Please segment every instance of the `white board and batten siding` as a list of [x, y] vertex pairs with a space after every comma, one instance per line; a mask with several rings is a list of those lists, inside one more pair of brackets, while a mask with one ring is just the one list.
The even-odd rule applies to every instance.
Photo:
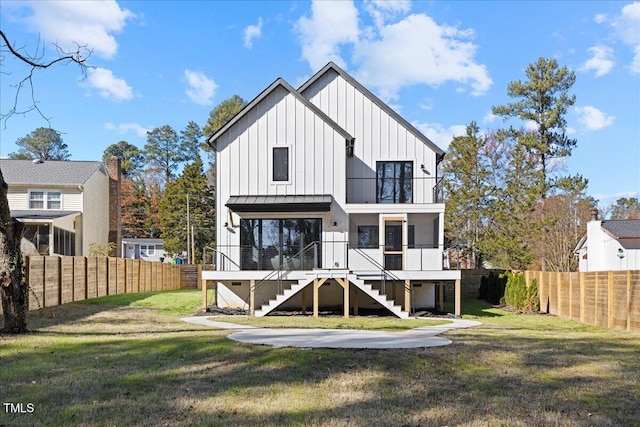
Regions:
[[[218, 183], [217, 216], [218, 224], [229, 223], [229, 213], [225, 204], [232, 195], [332, 195], [337, 203], [345, 203], [345, 138], [303, 102], [282, 86], [278, 86], [259, 102], [217, 140], [217, 171]], [[289, 181], [273, 181], [273, 151], [274, 147], [289, 147]], [[225, 227], [218, 227], [218, 241], [220, 245], [239, 245], [239, 233], [227, 233]]]
[[[328, 71], [303, 91], [303, 95], [355, 138], [354, 157], [348, 160], [349, 178], [375, 178], [376, 161], [412, 161], [414, 178], [434, 178], [432, 179], [418, 179], [415, 183], [413, 203], [434, 203], [432, 189], [435, 184], [436, 168], [436, 153], [410, 130], [339, 74], [334, 71]], [[364, 185], [373, 185], [367, 180], [359, 180]], [[424, 165], [428, 175], [419, 168]], [[358, 194], [357, 190], [350, 194]]]

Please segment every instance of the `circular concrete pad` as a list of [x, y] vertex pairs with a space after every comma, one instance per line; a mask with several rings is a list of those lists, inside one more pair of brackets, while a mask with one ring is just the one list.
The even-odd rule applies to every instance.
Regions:
[[191, 323], [210, 326], [220, 329], [235, 329], [241, 331], [230, 334], [228, 338], [241, 342], [266, 345], [277, 347], [324, 348], [348, 348], [371, 349], [406, 348], [416, 348], [440, 346], [451, 344], [451, 340], [436, 336], [448, 330], [481, 325], [481, 322], [458, 319], [451, 319], [451, 323], [434, 326], [425, 326], [402, 332], [365, 331], [361, 330], [333, 329], [274, 329], [237, 325], [226, 322], [216, 322], [202, 316], [182, 318], [183, 321]]

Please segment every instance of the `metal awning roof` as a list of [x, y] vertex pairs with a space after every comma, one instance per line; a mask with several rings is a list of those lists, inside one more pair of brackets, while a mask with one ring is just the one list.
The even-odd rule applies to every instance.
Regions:
[[238, 212], [306, 212], [329, 211], [331, 206], [332, 199], [332, 195], [267, 195], [257, 196], [231, 196], [225, 205], [232, 210]]

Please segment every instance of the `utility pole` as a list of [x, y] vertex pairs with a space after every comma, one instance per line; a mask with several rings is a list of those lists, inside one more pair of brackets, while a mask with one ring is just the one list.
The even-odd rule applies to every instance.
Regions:
[[187, 264], [191, 264], [190, 247], [190, 211], [189, 200], [189, 196], [188, 192], [186, 196], [187, 204], [187, 224], [186, 231], [187, 237], [186, 241], [187, 251]]

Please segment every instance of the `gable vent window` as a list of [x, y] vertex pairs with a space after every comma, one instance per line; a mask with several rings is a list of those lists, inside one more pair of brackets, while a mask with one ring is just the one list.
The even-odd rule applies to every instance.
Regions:
[[289, 181], [289, 147], [273, 147], [273, 181]]

